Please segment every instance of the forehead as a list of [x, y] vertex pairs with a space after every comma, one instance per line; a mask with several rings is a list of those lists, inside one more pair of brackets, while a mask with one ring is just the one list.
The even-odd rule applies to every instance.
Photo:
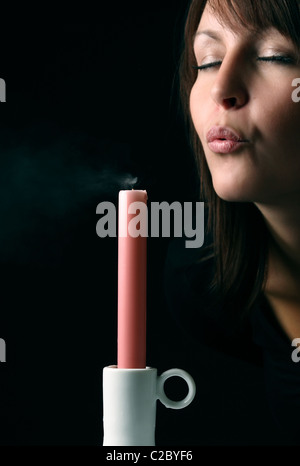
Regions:
[[241, 38], [250, 40], [254, 42], [256, 40], [284, 38], [286, 40], [290, 40], [285, 37], [274, 27], [268, 26], [262, 30], [251, 27], [247, 28], [236, 21], [229, 25], [226, 23], [214, 13], [208, 5], [206, 5], [194, 37], [195, 42], [199, 40], [203, 41], [214, 40], [217, 42], [223, 42], [224, 38], [228, 36], [235, 38], [239, 37]]
[[223, 32], [228, 32], [232, 34], [236, 34], [238, 32], [250, 32], [248, 28], [248, 30], [240, 24], [236, 22], [231, 25], [226, 24], [225, 21], [221, 21], [221, 17], [217, 17], [216, 15], [208, 4], [206, 4], [205, 8], [202, 15], [195, 35], [196, 37], [203, 34], [205, 32], [211, 32], [215, 31], [216, 36]]

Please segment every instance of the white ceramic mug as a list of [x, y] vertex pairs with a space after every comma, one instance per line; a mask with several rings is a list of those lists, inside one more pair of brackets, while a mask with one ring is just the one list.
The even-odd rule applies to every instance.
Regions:
[[[156, 402], [158, 398], [166, 407], [174, 409], [181, 409], [189, 405], [195, 397], [196, 389], [194, 380], [186, 371], [174, 368], [169, 370], [157, 377], [157, 368], [148, 367], [144, 369], [120, 369], [115, 366], [108, 366], [103, 369], [103, 425], [104, 431], [103, 446], [155, 446]], [[168, 398], [164, 390], [164, 384], [167, 379], [176, 376], [184, 379], [188, 385], [189, 391], [186, 397], [182, 400], [178, 401], [174, 401]]]

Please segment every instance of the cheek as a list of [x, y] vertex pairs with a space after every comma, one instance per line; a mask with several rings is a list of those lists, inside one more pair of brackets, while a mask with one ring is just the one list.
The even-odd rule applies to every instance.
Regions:
[[299, 124], [300, 112], [300, 105], [295, 103], [292, 98], [293, 87], [291, 85], [292, 79], [288, 79], [282, 80], [278, 79], [277, 85], [271, 84], [265, 86], [264, 92], [260, 89], [261, 102], [257, 102], [255, 107], [257, 112], [257, 118], [265, 117], [266, 123], [268, 122], [270, 127], [273, 127], [280, 131], [282, 127], [285, 130], [292, 125], [293, 126]]
[[202, 96], [202, 92], [200, 92], [196, 84], [192, 87], [190, 95], [190, 111], [192, 120], [196, 131], [201, 140], [202, 139], [201, 132], [202, 134], [203, 122], [203, 118], [204, 112], [203, 105], [200, 103], [203, 102]]
[[277, 141], [278, 144], [282, 143], [290, 147], [297, 145], [299, 148], [300, 140], [300, 104], [293, 102], [290, 89], [287, 89], [283, 92], [279, 93], [272, 99], [265, 99], [265, 105], [257, 115], [257, 121], [261, 121], [261, 126], [266, 129], [266, 134], [269, 135], [270, 140]]

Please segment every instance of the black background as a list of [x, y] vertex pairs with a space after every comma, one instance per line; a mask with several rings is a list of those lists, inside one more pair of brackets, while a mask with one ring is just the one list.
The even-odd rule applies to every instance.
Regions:
[[[7, 102], [0, 107], [1, 122], [0, 205], [1, 222], [0, 243], [1, 277], [0, 337], [6, 340], [7, 362], [0, 365], [0, 444], [7, 445], [102, 445], [102, 368], [116, 362], [117, 294], [117, 238], [100, 239], [96, 234], [96, 206], [104, 200], [117, 204], [118, 191], [125, 188], [126, 176], [138, 177], [138, 187], [148, 191], [148, 202], [196, 201], [198, 187], [193, 160], [186, 143], [177, 110], [176, 93], [176, 77], [186, 1], [159, 2], [141, 2], [140, 9], [128, 6], [119, 9], [114, 2], [101, 6], [93, 22], [80, 21], [45, 24], [41, 22], [1, 30], [2, 45], [0, 75], [7, 84]], [[174, 322], [166, 306], [163, 285], [163, 270], [169, 238], [148, 238], [147, 364], [157, 368], [159, 373], [173, 367], [180, 367], [193, 374], [197, 387], [196, 399], [188, 408], [179, 411], [168, 410], [158, 402], [156, 440], [158, 445], [227, 445], [280, 443], [280, 438], [269, 416], [260, 369], [191, 343]], [[183, 397], [185, 385], [177, 379], [165, 385], [171, 397]]]

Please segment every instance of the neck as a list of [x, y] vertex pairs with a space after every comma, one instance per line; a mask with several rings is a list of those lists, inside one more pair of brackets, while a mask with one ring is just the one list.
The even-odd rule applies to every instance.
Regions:
[[[270, 233], [268, 271], [268, 277], [266, 290], [270, 292], [294, 294], [299, 288], [300, 278], [300, 202], [289, 202], [288, 205], [275, 205], [277, 206], [257, 204], [256, 205], [263, 215], [268, 229]], [[300, 293], [297, 291], [298, 298], [300, 298]]]

